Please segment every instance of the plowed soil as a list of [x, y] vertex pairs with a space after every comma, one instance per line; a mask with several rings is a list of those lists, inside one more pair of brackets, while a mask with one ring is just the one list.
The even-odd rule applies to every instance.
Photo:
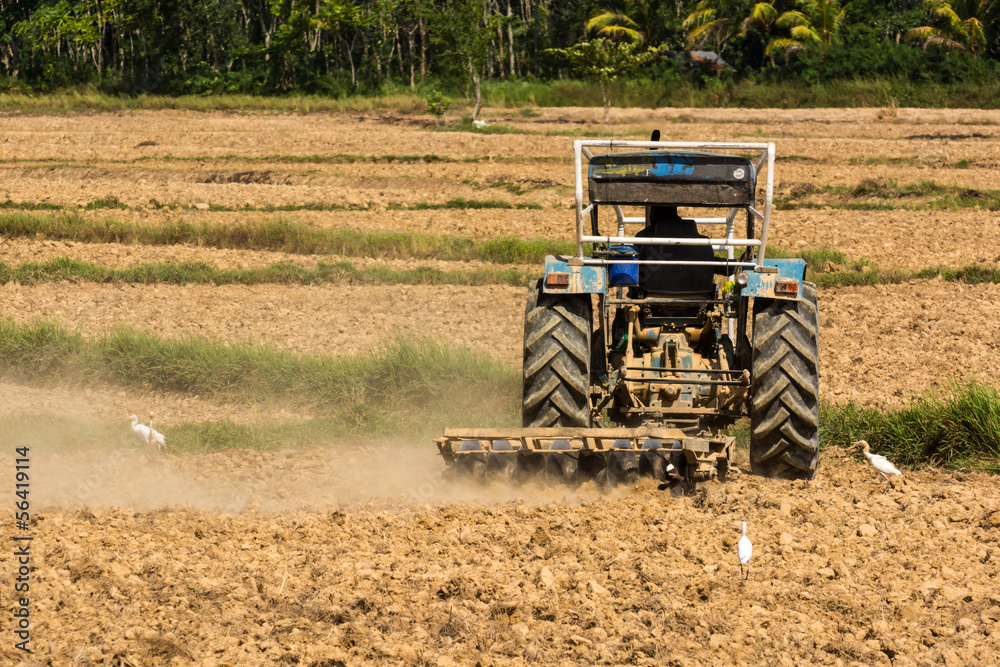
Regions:
[[[1000, 490], [989, 476], [909, 470], [883, 492], [872, 469], [839, 449], [825, 449], [815, 482], [790, 484], [744, 476], [691, 498], [674, 498], [647, 485], [612, 492], [535, 486], [469, 489], [444, 481], [431, 443], [374, 442], [264, 454], [246, 452], [156, 457], [133, 449], [74, 452], [67, 441], [31, 458], [33, 524], [16, 531], [10, 505], [0, 512], [0, 539], [31, 534], [31, 657], [14, 650], [9, 613], [1, 623], [0, 660], [14, 664], [399, 665], [529, 664], [996, 664], [1000, 653]], [[572, 130], [638, 140], [656, 126], [671, 140], [775, 141], [777, 196], [805, 187], [933, 183], [984, 191], [994, 188], [1000, 157], [1000, 113], [983, 111], [871, 110], [740, 111], [670, 110], [613, 111], [611, 127], [592, 109], [538, 110], [529, 115], [496, 109], [484, 117], [525, 132], [490, 135], [436, 131], [431, 118], [394, 113], [261, 115], [170, 111], [58, 116], [0, 115], [0, 199], [9, 208], [47, 202], [92, 218], [149, 224], [174, 221], [232, 224], [279, 217], [319, 227], [468, 236], [568, 239], [572, 233]], [[466, 344], [516, 366], [520, 363], [524, 290], [506, 287], [103, 285], [85, 282], [0, 285], [0, 318], [57, 320], [92, 337], [123, 323], [167, 337], [194, 335], [263, 342], [304, 353], [365, 353], [394, 332]], [[903, 285], [821, 290], [821, 392], [825, 400], [895, 407], [952, 381], [975, 379], [997, 387], [999, 286], [915, 280]], [[976, 206], [955, 211], [849, 210], [828, 207], [774, 211], [770, 241], [789, 250], [830, 247], [885, 268], [996, 266], [1000, 259], [1000, 213]], [[224, 405], [197, 396], [138, 394], [111, 387], [28, 387], [0, 378], [0, 418], [61, 413], [114, 423], [155, 406], [162, 429], [181, 422], [260, 419], [259, 406]], [[0, 238], [0, 259], [11, 264], [66, 256], [114, 267], [161, 261], [204, 261], [222, 268], [291, 262], [308, 267], [337, 257], [179, 246], [167, 247]], [[406, 210], [459, 198], [502, 201], [542, 208]], [[742, 520], [755, 546], [749, 580], [741, 584], [734, 550]], [[10, 611], [16, 560], [9, 547], [0, 553], [4, 606]], [[0, 464], [13, 480], [13, 445], [5, 443]], [[333, 210], [266, 211], [277, 205], [339, 207]], [[83, 208], [114, 197], [128, 209]], [[303, 419], [292, 406], [268, 418]], [[469, 268], [470, 263], [422, 262], [441, 268]], [[359, 267], [389, 260], [354, 257]]]
[[[728, 665], [733, 664], [993, 664], [1000, 651], [1000, 547], [1000, 495], [994, 478], [915, 471], [881, 490], [873, 470], [833, 448], [823, 453], [820, 478], [811, 483], [786, 483], [745, 476], [693, 498], [674, 498], [649, 484], [607, 494], [587, 485], [576, 490], [518, 487], [468, 489], [440, 482], [437, 468], [423, 450], [393, 444], [346, 451], [299, 450], [263, 455], [249, 453], [155, 459], [131, 450], [35, 458], [38, 521], [32, 526], [34, 658], [19, 656], [6, 641], [0, 656], [25, 663], [204, 664], [354, 664], [505, 665], [552, 664]], [[754, 546], [748, 580], [742, 583], [734, 548], [744, 519]], [[3, 519], [4, 542], [10, 545], [10, 512]], [[5, 549], [0, 565], [11, 572], [13, 558]]]

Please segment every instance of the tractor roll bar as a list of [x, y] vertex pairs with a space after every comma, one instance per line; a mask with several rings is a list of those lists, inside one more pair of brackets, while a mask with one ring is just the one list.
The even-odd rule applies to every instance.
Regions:
[[[762, 271], [768, 234], [773, 194], [773, 173], [775, 150], [773, 143], [711, 142], [665, 142], [594, 139], [574, 141], [574, 155], [577, 257], [588, 264], [663, 263], [646, 260], [596, 260], [584, 256], [584, 243], [612, 244], [610, 243], [673, 245], [710, 245], [716, 250], [727, 249], [728, 260], [721, 260], [716, 264], [733, 266], [733, 248], [738, 247], [757, 247], [758, 251], [755, 263], [741, 262], [736, 264], [746, 267], [753, 266], [755, 271]], [[711, 239], [632, 237], [624, 236], [625, 225], [644, 223], [644, 218], [625, 217], [619, 205], [614, 205], [618, 222], [619, 236], [593, 236], [584, 234], [584, 217], [588, 215], [596, 204], [590, 203], [584, 208], [583, 183], [585, 177], [582, 172], [584, 155], [589, 160], [595, 156], [590, 147], [603, 148], [613, 151], [618, 148], [639, 149], [673, 149], [691, 151], [703, 150], [762, 151], [756, 162], [757, 174], [766, 165], [765, 202], [763, 214], [750, 205], [733, 207], [726, 218], [694, 218], [697, 224], [726, 224], [726, 238]], [[762, 221], [759, 239], [733, 239], [735, 213], [742, 208]], [[680, 264], [689, 262], [666, 262]]]

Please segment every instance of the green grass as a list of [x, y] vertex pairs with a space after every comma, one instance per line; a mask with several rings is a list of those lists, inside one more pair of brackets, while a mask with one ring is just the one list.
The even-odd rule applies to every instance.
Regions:
[[967, 284], [1000, 283], [1000, 268], [983, 265], [972, 265], [955, 269], [944, 267], [930, 267], [922, 269], [907, 269], [897, 268], [883, 269], [876, 266], [868, 259], [850, 260], [841, 251], [829, 248], [809, 249], [792, 251], [773, 246], [767, 249], [767, 257], [775, 259], [784, 258], [801, 258], [807, 262], [807, 279], [812, 281], [820, 288], [899, 284], [914, 280], [941, 279], [948, 282], [959, 282]]
[[0, 203], [0, 209], [7, 209], [31, 211], [40, 210], [48, 210], [52, 211], [65, 209], [62, 205], [43, 202], [28, 202], [24, 201], [16, 202], [8, 199]]
[[[827, 207], [846, 210], [899, 210], [922, 211], [955, 210], [967, 208], [981, 208], [993, 211], [1000, 210], [1000, 190], [977, 190], [957, 185], [945, 185], [925, 180], [901, 186], [896, 179], [864, 179], [854, 186], [812, 186], [801, 188], [792, 196], [775, 198], [774, 206], [786, 210]], [[804, 197], [820, 195], [822, 201], [801, 201]], [[881, 201], [855, 201], [872, 199]], [[905, 200], [925, 200], [909, 202]]]
[[300, 285], [323, 284], [382, 285], [386, 284], [415, 285], [502, 285], [525, 286], [534, 274], [528, 271], [512, 268], [485, 267], [464, 271], [445, 271], [431, 267], [418, 267], [410, 269], [395, 269], [382, 265], [359, 269], [346, 260], [331, 264], [320, 262], [315, 269], [308, 269], [285, 263], [261, 268], [221, 270], [203, 262], [142, 264], [134, 267], [112, 269], [83, 261], [62, 257], [46, 262], [26, 262], [13, 267], [0, 260], [0, 284], [15, 282], [26, 284], [64, 280], [109, 283], [167, 284], [180, 285], [199, 283], [222, 285], [296, 284]]
[[851, 442], [863, 439], [868, 441], [873, 451], [888, 457], [898, 465], [915, 468], [924, 465], [980, 469], [1000, 472], [1000, 393], [997, 389], [973, 382], [963, 385], [952, 385], [945, 395], [928, 395], [914, 400], [904, 410], [884, 411], [851, 403], [839, 405], [824, 405], [821, 414], [821, 443], [825, 446], [833, 445], [848, 446]]
[[541, 210], [542, 206], [536, 203], [521, 203], [513, 204], [499, 199], [485, 200], [473, 200], [461, 198], [456, 198], [443, 203], [421, 203], [405, 207], [399, 206], [388, 206], [387, 210], [436, 210], [449, 209], [470, 210], [493, 209], [520, 209]]
[[944, 268], [929, 268], [917, 270], [871, 268], [870, 264], [861, 264], [862, 269], [853, 269], [837, 272], [812, 274], [811, 277], [819, 288], [898, 284], [914, 280], [926, 280], [938, 278], [950, 282], [959, 282], [967, 284], [1000, 283], [1000, 268], [976, 265], [956, 269]]
[[[972, 108], [995, 109], [1000, 103], [1000, 83], [963, 82], [950, 84], [911, 81], [905, 76], [871, 79], [835, 79], [819, 83], [758, 81], [756, 77], [705, 84], [672, 76], [658, 79], [636, 78], [617, 82], [613, 87], [613, 103], [616, 108], [651, 108], [670, 107], [767, 109], [887, 107], [948, 108]], [[122, 96], [100, 93], [91, 85], [44, 94], [9, 92], [0, 93], [0, 111], [40, 114], [103, 111], [178, 109], [196, 111], [225, 111], [243, 113], [326, 113], [392, 110], [406, 114], [418, 114], [431, 122], [425, 99], [429, 87], [421, 86], [411, 89], [394, 86], [385, 94], [332, 97], [298, 94], [275, 96], [228, 94], [168, 96], [160, 95]], [[563, 79], [552, 81], [483, 81], [483, 103], [488, 107], [501, 107], [525, 110], [540, 107], [600, 107], [602, 97], [599, 83]], [[466, 115], [473, 101], [465, 97], [467, 90], [447, 90], [454, 110]]]
[[[454, 209], [462, 210], [501, 209], [523, 209], [540, 210], [544, 207], [537, 203], [511, 203], [498, 199], [484, 200], [460, 198], [455, 198], [442, 203], [433, 203], [423, 202], [411, 205], [403, 205], [389, 204], [387, 210], [406, 210], [410, 211]], [[314, 202], [299, 204], [286, 204], [262, 206], [230, 206], [210, 203], [208, 210], [219, 212], [259, 212], [263, 213], [309, 211], [361, 211], [372, 210], [372, 205], [343, 205]], [[40, 210], [64, 211], [113, 209], [124, 210], [146, 210], [146, 206], [133, 207], [113, 197], [94, 200], [82, 206], [65, 205], [33, 202], [16, 202], [9, 200], [0, 203], [0, 208], [29, 211]], [[156, 202], [151, 205], [156, 209], [186, 210], [190, 211], [199, 210], [196, 205], [163, 204]], [[517, 191], [507, 188], [516, 194], [523, 194], [527, 191]]]
[[[540, 266], [545, 256], [575, 254], [574, 243], [501, 237], [485, 241], [401, 232], [363, 232], [347, 229], [319, 229], [282, 220], [236, 225], [171, 222], [155, 225], [125, 223], [112, 220], [92, 220], [75, 215], [52, 216], [15, 213], [0, 216], [0, 232], [10, 237], [37, 237], [93, 243], [137, 243], [147, 245], [189, 244], [219, 248], [280, 251], [295, 254], [330, 254], [388, 259], [436, 259], [452, 261], [481, 261], [493, 264], [526, 264]], [[205, 263], [160, 263], [113, 269], [63, 257], [43, 263], [27, 262], [14, 267], [0, 261], [0, 283], [14, 282], [29, 283], [59, 280], [105, 282], [188, 284], [193, 283], [232, 284], [316, 284], [323, 283], [378, 284], [480, 285], [493, 284], [521, 286], [538, 271], [489, 267], [458, 271], [446, 271], [429, 267], [395, 269], [382, 265], [359, 269], [346, 260], [306, 269], [289, 264], [277, 264], [262, 268], [221, 270]], [[772, 245], [768, 250], [769, 258], [801, 258], [806, 261], [810, 279], [821, 288], [889, 284], [937, 278], [969, 284], [1000, 283], [1000, 269], [982, 264], [958, 268], [880, 269], [866, 259], [849, 260], [840, 251], [828, 248], [788, 251]]]
[[91, 339], [52, 323], [23, 325], [0, 320], [0, 375], [20, 382], [69, 384], [75, 386], [102, 384], [137, 390], [171, 391], [232, 402], [267, 405], [288, 404], [307, 406], [324, 419], [331, 433], [380, 435], [422, 432], [459, 422], [486, 425], [511, 425], [518, 406], [512, 401], [520, 392], [520, 376], [514, 369], [466, 348], [394, 337], [384, 342], [371, 354], [345, 357], [302, 355], [264, 345], [213, 341], [197, 337], [169, 340], [121, 327], [102, 337]]
[[98, 92], [93, 87], [85, 86], [79, 88], [44, 94], [29, 94], [17, 92], [0, 93], [0, 110], [44, 114], [90, 111], [154, 110], [169, 109], [199, 111], [213, 111], [281, 113], [293, 112], [310, 113], [350, 112], [391, 109], [407, 112], [423, 111], [424, 103], [416, 92], [368, 96], [328, 97], [297, 94], [270, 97], [254, 95], [188, 95], [176, 96], [144, 95], [136, 97], [111, 95]]
[[[0, 320], [0, 376], [20, 382], [80, 386], [103, 384], [134, 390], [168, 391], [254, 405], [292, 404], [310, 407], [319, 417], [305, 422], [184, 424], [170, 430], [171, 446], [175, 451], [201, 451], [229, 447], [265, 449], [353, 436], [429, 435], [448, 425], [513, 427], [517, 424], [521, 390], [518, 370], [465, 348], [392, 337], [370, 354], [345, 357], [299, 355], [265, 345], [221, 342], [192, 337], [170, 341], [122, 327], [93, 340], [54, 324], [23, 325]], [[843, 446], [865, 438], [875, 450], [910, 468], [928, 465], [1000, 471], [1000, 391], [974, 382], [952, 386], [944, 396], [928, 395], [899, 410], [881, 410], [852, 404], [821, 404], [821, 446]], [[747, 435], [745, 424], [738, 424], [731, 430], [745, 442]], [[90, 438], [106, 437], [105, 427], [94, 426]]]
[[94, 219], [71, 213], [55, 214], [12, 213], [0, 214], [0, 233], [11, 238], [21, 237], [76, 241], [86, 243], [121, 243], [153, 246], [187, 244], [217, 248], [278, 251], [294, 254], [322, 254], [389, 259], [436, 259], [457, 261], [478, 260], [496, 263], [539, 262], [548, 254], [570, 254], [576, 251], [573, 243], [503, 237], [479, 243], [468, 238], [401, 232], [365, 232], [349, 229], [321, 229], [279, 218], [271, 220], [239, 224], [203, 223], [198, 224], [182, 221], [168, 221], [156, 224], [120, 221], [112, 218]]

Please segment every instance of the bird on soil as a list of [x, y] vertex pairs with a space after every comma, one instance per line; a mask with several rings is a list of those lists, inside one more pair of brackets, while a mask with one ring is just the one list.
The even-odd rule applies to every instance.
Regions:
[[[742, 522], [742, 534], [737, 546], [737, 553], [740, 564], [741, 572], [741, 579], [745, 581], [749, 576], [749, 564], [752, 554], [752, 544], [746, 534], [746, 521]], [[746, 565], [746, 576], [743, 575], [743, 566]]]
[[159, 451], [165, 451], [166, 449], [165, 436], [154, 428], [152, 424], [153, 421], [154, 411], [150, 411], [148, 427], [150, 432], [149, 438], [150, 442], [150, 446], [155, 445]]
[[865, 456], [874, 468], [884, 477], [886, 482], [888, 482], [888, 475], [900, 476], [903, 474], [897, 468], [882, 455], [869, 453], [869, 444], [863, 440], [855, 442], [851, 446], [863, 446], [863, 452]]
[[132, 422], [131, 427], [136, 436], [149, 448], [156, 447], [161, 450], [166, 448], [164, 435], [152, 428], [152, 412], [149, 426], [139, 423], [139, 418], [135, 415], [131, 415]]
[[139, 418], [135, 415], [131, 415], [132, 422], [131, 427], [136, 436], [147, 446], [150, 446], [150, 428], [143, 424], [139, 423]]

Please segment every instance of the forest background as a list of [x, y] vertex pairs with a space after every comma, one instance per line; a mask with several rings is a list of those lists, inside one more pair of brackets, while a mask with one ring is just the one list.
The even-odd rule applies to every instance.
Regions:
[[[0, 93], [26, 94], [81, 90], [124, 97], [196, 95], [314, 96], [341, 99], [357, 96], [403, 96], [439, 110], [454, 96], [479, 103], [507, 106], [594, 105], [610, 101], [623, 106], [915, 106], [996, 108], [1000, 102], [1000, 0], [827, 0], [777, 0], [769, 3], [740, 0], [135, 0], [0, 0]], [[713, 51], [726, 63], [691, 57], [692, 51]]]

